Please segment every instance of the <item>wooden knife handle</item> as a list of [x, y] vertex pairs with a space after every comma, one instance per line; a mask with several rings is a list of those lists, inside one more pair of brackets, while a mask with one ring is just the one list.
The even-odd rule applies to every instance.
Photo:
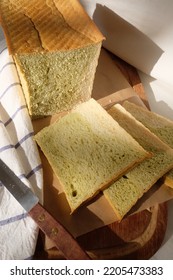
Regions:
[[77, 242], [67, 230], [56, 220], [38, 203], [38, 204], [31, 209], [28, 213], [37, 224], [42, 231], [53, 241], [55, 245], [63, 254], [66, 259], [71, 260], [88, 260], [90, 259], [86, 252], [81, 248]]

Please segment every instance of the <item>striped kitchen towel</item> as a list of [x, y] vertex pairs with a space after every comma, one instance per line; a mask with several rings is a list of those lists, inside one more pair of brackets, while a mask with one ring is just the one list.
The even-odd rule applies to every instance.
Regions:
[[[0, 41], [0, 157], [16, 174], [24, 183], [28, 185], [39, 198], [42, 204], [42, 193], [43, 185], [42, 168], [37, 147], [33, 139], [33, 128], [27, 109], [20, 82], [13, 59], [8, 53], [5, 41], [6, 40]], [[38, 229], [35, 223], [28, 215], [0, 182], [0, 260], [14, 260], [31, 259], [34, 253], [38, 234]]]

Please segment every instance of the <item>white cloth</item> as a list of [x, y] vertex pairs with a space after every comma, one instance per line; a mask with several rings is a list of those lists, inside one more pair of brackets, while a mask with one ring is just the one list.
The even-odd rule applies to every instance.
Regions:
[[[11, 56], [9, 56], [5, 41], [0, 41], [0, 157], [14, 172], [26, 185], [32, 189], [39, 198], [42, 204], [42, 191], [43, 185], [42, 172], [42, 168], [36, 144], [33, 139], [33, 128], [27, 109], [21, 86], [13, 60]], [[34, 253], [38, 234], [38, 229], [35, 223], [28, 215], [0, 182], [0, 260], [8, 260], [27, 259], [32, 258]]]
[[[167, 0], [164, 1], [160, 0], [107, 0], [79, 0], [89, 14], [93, 19], [106, 38], [103, 44], [106, 48], [129, 63], [137, 68], [140, 72], [141, 79], [148, 95], [149, 101], [151, 96], [151, 109], [167, 117], [170, 115], [171, 119], [173, 119], [173, 102], [169, 102], [173, 95], [173, 80], [172, 76], [173, 70], [173, 38], [172, 34], [173, 26], [173, 18], [172, 14], [173, 10], [173, 0]], [[157, 104], [162, 101], [159, 105], [159, 110]], [[162, 106], [162, 110], [160, 111], [161, 106]]]
[[150, 75], [155, 78], [173, 84], [172, 74], [173, 70], [173, 38], [172, 34], [173, 24], [173, 19], [172, 15], [173, 7], [173, 1], [169, 0], [162, 1], [160, 0], [111, 0], [106, 1], [102, 0], [93, 1], [87, 0], [79, 0], [83, 5], [89, 14], [94, 20], [106, 37], [106, 41], [104, 43], [105, 47], [116, 53], [119, 56], [145, 73]]

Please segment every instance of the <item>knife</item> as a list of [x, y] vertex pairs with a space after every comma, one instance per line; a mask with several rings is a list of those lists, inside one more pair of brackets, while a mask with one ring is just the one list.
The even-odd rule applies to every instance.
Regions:
[[0, 180], [2, 183], [32, 218], [36, 223], [41, 230], [53, 241], [55, 245], [62, 253], [66, 259], [73, 260], [89, 260], [90, 258], [87, 253], [83, 250], [71, 234], [65, 229], [61, 223], [53, 218], [44, 207], [40, 204], [37, 196], [32, 192], [30, 188], [25, 185], [6, 164], [0, 159]]

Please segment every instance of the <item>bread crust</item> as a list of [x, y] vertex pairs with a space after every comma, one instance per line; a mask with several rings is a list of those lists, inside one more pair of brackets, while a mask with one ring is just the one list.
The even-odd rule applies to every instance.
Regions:
[[94, 23], [87, 14], [84, 9], [77, 0], [67, 0], [69, 1], [55, 0], [2, 0], [0, 3], [0, 19], [5, 35], [10, 54], [15, 54], [35, 52], [43, 52], [67, 50], [75, 49], [100, 42], [105, 38]]

